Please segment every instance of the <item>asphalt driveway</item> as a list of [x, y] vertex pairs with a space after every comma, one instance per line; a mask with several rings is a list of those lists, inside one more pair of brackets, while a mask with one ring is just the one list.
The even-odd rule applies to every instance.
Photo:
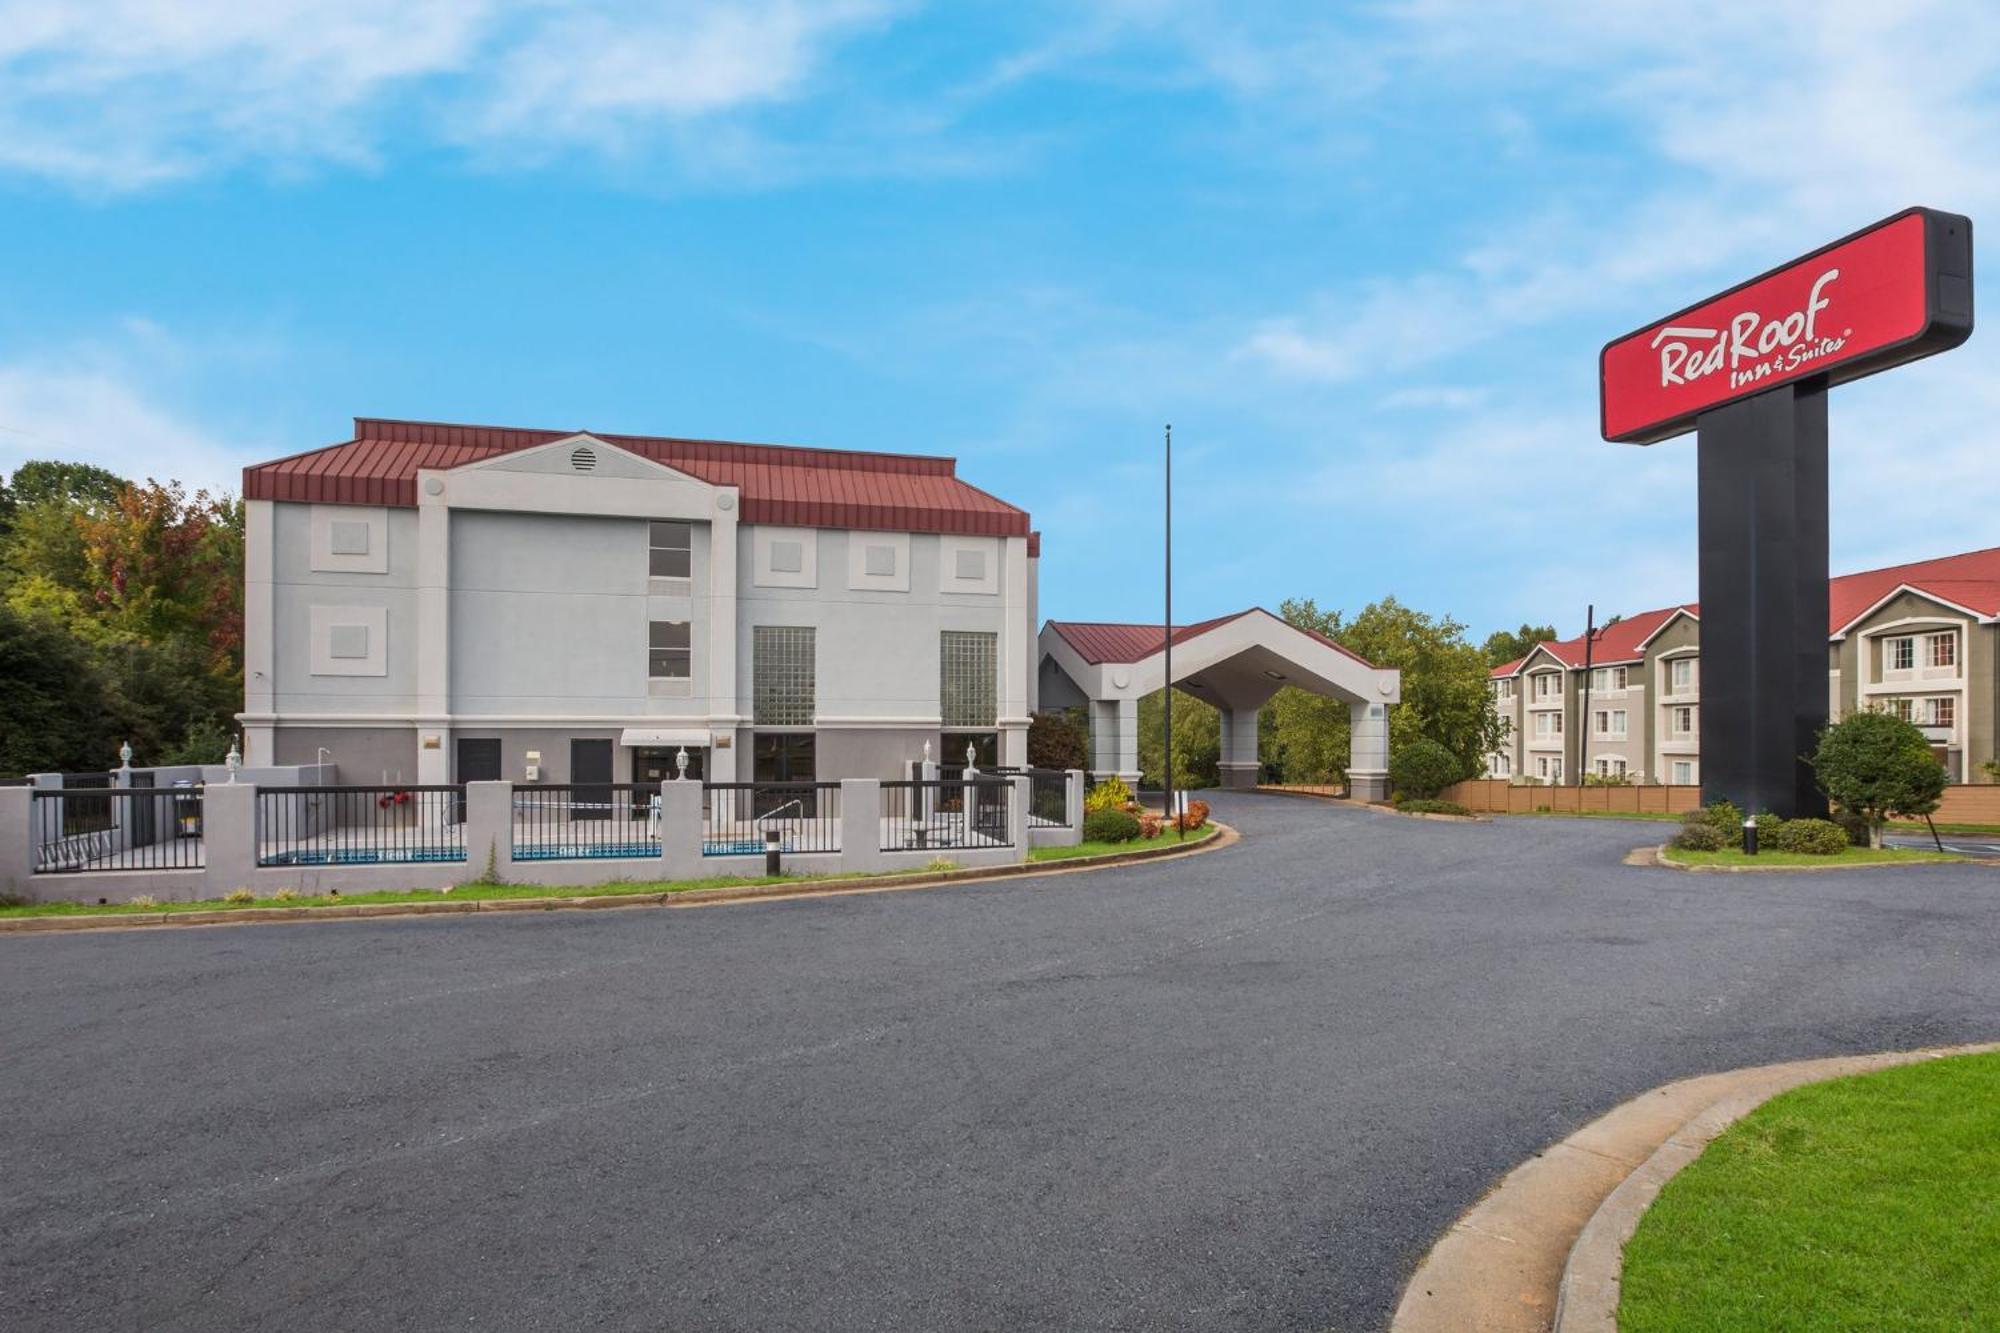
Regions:
[[38, 1329], [1371, 1329], [1383, 1327], [1404, 1277], [1438, 1232], [1518, 1160], [1637, 1091], [1680, 1076], [1739, 1064], [2000, 1037], [2000, 869], [1980, 866], [1744, 878], [1626, 867], [1619, 860], [1660, 826], [1593, 820], [1417, 822], [1280, 797], [1219, 798], [1216, 813], [1246, 831], [1242, 845], [1185, 862], [938, 890], [720, 907], [0, 938], [0, 1327]]

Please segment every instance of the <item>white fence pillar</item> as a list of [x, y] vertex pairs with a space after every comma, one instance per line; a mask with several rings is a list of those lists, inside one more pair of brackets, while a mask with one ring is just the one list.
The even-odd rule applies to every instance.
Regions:
[[703, 783], [689, 780], [666, 780], [661, 783], [661, 808], [659, 826], [661, 849], [661, 878], [667, 881], [697, 879], [705, 876], [703, 852]]
[[0, 787], [0, 892], [28, 895], [35, 861], [35, 834], [32, 825], [33, 788], [24, 786]]
[[258, 842], [256, 788], [253, 784], [210, 784], [203, 789], [202, 818], [203, 848], [206, 867], [206, 897], [221, 897], [241, 887], [251, 887], [256, 864]]
[[1082, 770], [1067, 770], [1066, 778], [1065, 826], [1080, 832], [1083, 819], [1086, 775]]
[[1014, 860], [1025, 863], [1029, 858], [1030, 844], [1030, 816], [1032, 796], [1032, 777], [1020, 775], [1008, 779], [1011, 791], [1008, 814], [1009, 839], [1015, 853]]
[[872, 871], [885, 867], [881, 844], [881, 782], [876, 779], [843, 779], [840, 784], [841, 870], [846, 871]]
[[512, 869], [513, 785], [510, 781], [474, 781], [466, 784], [465, 822], [463, 831], [469, 879], [485, 878], [490, 873], [495, 882], [506, 882]]

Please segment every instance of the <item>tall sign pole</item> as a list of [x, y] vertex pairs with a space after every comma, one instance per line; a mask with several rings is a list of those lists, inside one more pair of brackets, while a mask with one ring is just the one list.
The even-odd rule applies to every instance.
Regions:
[[1163, 700], [1164, 785], [1167, 817], [1172, 823], [1176, 814], [1172, 745], [1172, 692], [1171, 645], [1173, 636], [1172, 617], [1172, 484], [1171, 423], [1165, 426], [1164, 453], [1164, 497], [1165, 501], [1164, 528], [1164, 588], [1163, 661], [1164, 677]]
[[1733, 801], [1749, 813], [1769, 810], [1785, 818], [1825, 812], [1807, 760], [1828, 717], [1828, 390], [1832, 386], [1957, 346], [1973, 331], [1971, 222], [1961, 215], [1913, 207], [1608, 344], [1600, 355], [1602, 433], [1607, 440], [1648, 445], [1694, 430], [1697, 436], [1702, 669], [1699, 726], [1702, 799]]

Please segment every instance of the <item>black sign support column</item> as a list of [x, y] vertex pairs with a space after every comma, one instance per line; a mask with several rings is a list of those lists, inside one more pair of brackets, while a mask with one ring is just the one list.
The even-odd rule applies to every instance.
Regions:
[[1697, 417], [1701, 644], [1699, 728], [1703, 802], [1729, 799], [1751, 814], [1769, 810], [1784, 818], [1826, 814], [1826, 806], [1805, 760], [1828, 720], [1828, 454], [1826, 382], [1815, 378], [1704, 411]]

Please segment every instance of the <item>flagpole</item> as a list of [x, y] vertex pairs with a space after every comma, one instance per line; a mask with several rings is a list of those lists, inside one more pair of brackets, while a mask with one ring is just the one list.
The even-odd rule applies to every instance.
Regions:
[[[1165, 484], [1164, 561], [1165, 583], [1164, 596], [1163, 659], [1164, 673], [1163, 704], [1164, 756], [1163, 760], [1166, 813], [1170, 823], [1176, 823], [1175, 785], [1172, 755], [1172, 695], [1173, 683], [1171, 663], [1172, 623], [1172, 428], [1169, 422], [1165, 428]], [[1177, 829], [1177, 835], [1184, 838], [1184, 830]]]

